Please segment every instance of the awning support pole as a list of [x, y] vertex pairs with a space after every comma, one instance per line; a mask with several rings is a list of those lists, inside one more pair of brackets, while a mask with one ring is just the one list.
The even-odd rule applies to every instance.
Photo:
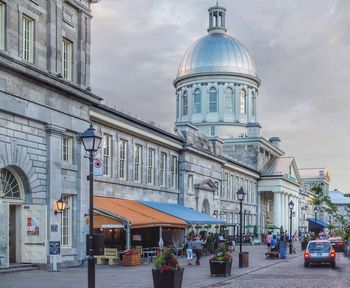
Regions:
[[130, 224], [128, 221], [127, 225], [126, 234], [126, 250], [129, 250], [130, 248]]

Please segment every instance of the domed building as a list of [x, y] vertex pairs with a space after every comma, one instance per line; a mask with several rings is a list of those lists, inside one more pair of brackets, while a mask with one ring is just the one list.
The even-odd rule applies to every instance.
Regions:
[[244, 45], [236, 39], [228, 34], [225, 25], [225, 18], [226, 8], [217, 5], [208, 9], [209, 13], [209, 23], [208, 34], [196, 41], [187, 51], [181, 61], [174, 84], [176, 89], [177, 105], [177, 113], [176, 120], [177, 124], [191, 123], [198, 127], [200, 131], [210, 136], [217, 136], [223, 139], [247, 135], [247, 124], [257, 122], [256, 106], [258, 94], [258, 88], [261, 82], [257, 74], [254, 62]]

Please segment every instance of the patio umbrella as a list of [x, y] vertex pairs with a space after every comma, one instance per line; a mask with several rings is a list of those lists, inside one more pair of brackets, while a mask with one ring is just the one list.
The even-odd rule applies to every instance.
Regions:
[[268, 224], [268, 226], [267, 224], [265, 228], [268, 229], [280, 229], [280, 227], [275, 226], [277, 225], [272, 224]]

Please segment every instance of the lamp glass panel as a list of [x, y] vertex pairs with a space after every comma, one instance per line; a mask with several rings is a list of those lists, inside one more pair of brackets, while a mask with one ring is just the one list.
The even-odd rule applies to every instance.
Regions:
[[89, 151], [93, 151], [94, 139], [94, 137], [87, 137], [85, 138], [86, 137], [82, 138], [82, 140], [85, 150], [89, 152]]

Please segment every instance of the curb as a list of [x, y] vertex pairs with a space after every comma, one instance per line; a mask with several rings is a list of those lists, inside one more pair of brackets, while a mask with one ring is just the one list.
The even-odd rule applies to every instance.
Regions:
[[233, 279], [238, 278], [245, 275], [261, 270], [275, 265], [298, 257], [303, 256], [303, 254], [298, 255], [292, 256], [287, 259], [280, 259], [280, 260], [264, 266], [260, 267], [247, 271], [241, 273], [237, 275], [227, 277], [225, 280], [222, 280], [210, 285], [206, 286], [201, 286], [200, 288], [216, 287], [215, 285], [227, 282]]

